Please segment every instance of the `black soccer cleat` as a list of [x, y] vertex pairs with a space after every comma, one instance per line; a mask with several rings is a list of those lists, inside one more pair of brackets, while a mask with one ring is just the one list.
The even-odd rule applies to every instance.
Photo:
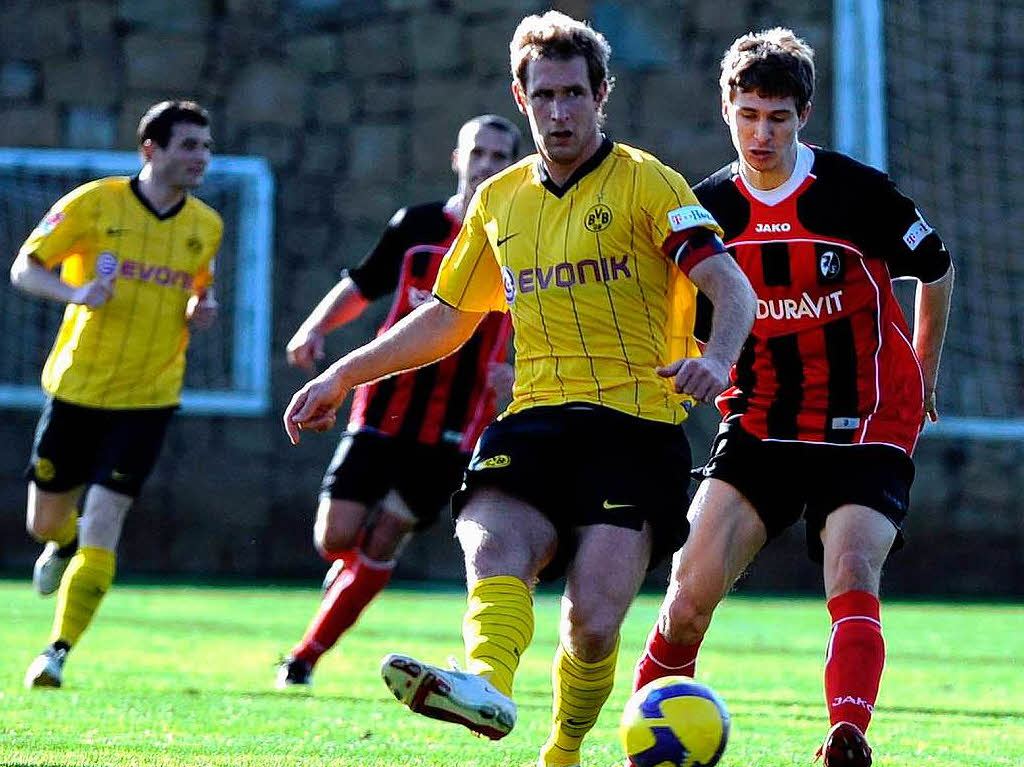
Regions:
[[872, 763], [872, 752], [864, 734], [857, 726], [849, 722], [838, 722], [829, 731], [822, 746], [818, 750], [816, 757], [823, 758], [822, 767], [870, 767]]
[[289, 655], [279, 662], [275, 683], [276, 689], [285, 689], [296, 686], [310, 686], [313, 666], [307, 661]]

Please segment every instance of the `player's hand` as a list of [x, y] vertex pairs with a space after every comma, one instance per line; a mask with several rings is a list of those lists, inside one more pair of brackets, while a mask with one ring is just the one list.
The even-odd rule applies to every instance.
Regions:
[[710, 402], [725, 389], [729, 382], [729, 374], [730, 366], [712, 357], [701, 357], [699, 358], [683, 358], [668, 365], [656, 368], [656, 372], [662, 377], [674, 379], [674, 388], [677, 393], [690, 395], [699, 401]]
[[922, 419], [921, 428], [923, 429], [926, 422], [936, 423], [940, 418], [937, 411], [936, 392], [933, 390], [926, 394], [924, 401], [924, 415]]
[[212, 326], [219, 312], [219, 305], [212, 294], [205, 292], [201, 294], [193, 294], [187, 302], [185, 313], [186, 320], [193, 329], [200, 330], [205, 330]]
[[324, 335], [313, 329], [300, 328], [289, 341], [286, 347], [286, 356], [289, 365], [304, 369], [311, 372], [315, 369], [315, 363], [324, 358]]
[[334, 427], [338, 408], [351, 387], [342, 382], [339, 369], [332, 367], [316, 378], [308, 382], [304, 387], [294, 394], [284, 414], [284, 427], [292, 444], [298, 444], [301, 431], [327, 431]]
[[512, 365], [500, 362], [489, 362], [486, 377], [486, 385], [495, 395], [498, 400], [504, 400], [511, 397], [514, 381], [514, 369]]
[[70, 303], [85, 305], [89, 308], [94, 309], [101, 306], [109, 301], [113, 294], [115, 279], [113, 275], [105, 275], [97, 278], [77, 288], [73, 291]]

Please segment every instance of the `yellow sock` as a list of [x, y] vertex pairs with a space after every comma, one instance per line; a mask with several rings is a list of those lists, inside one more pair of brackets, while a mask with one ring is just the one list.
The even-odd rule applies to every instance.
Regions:
[[618, 650], [618, 638], [614, 648], [608, 657], [596, 662], [585, 662], [574, 656], [561, 643], [556, 653], [552, 668], [553, 691], [553, 722], [551, 734], [539, 753], [544, 767], [561, 767], [580, 764], [580, 746], [585, 735], [594, 725], [604, 703], [612, 691]]
[[58, 547], [63, 548], [73, 541], [77, 536], [78, 512], [74, 509], [69, 513], [67, 518], [60, 528], [54, 535], [52, 539]]
[[115, 555], [113, 551], [95, 547], [81, 547], [72, 559], [61, 581], [50, 642], [61, 640], [73, 646], [90, 623], [103, 597], [111, 584], [115, 570]]
[[467, 657], [467, 671], [485, 676], [503, 694], [511, 696], [514, 676], [521, 654], [529, 644], [533, 636], [534, 622], [532, 597], [525, 583], [515, 576], [495, 576], [478, 580], [469, 593], [467, 610], [463, 623], [463, 634]]

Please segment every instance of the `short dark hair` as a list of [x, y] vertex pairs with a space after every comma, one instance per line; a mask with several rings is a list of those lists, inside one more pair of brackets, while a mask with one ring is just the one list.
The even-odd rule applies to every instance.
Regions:
[[802, 114], [813, 97], [815, 74], [812, 48], [789, 28], [776, 27], [771, 29], [745, 35], [734, 41], [722, 59], [720, 82], [723, 98], [731, 101], [734, 90], [756, 93], [767, 98], [793, 97], [798, 114]]
[[152, 105], [141, 118], [137, 132], [138, 146], [142, 146], [146, 140], [151, 140], [162, 148], [167, 148], [175, 124], [186, 123], [204, 127], [210, 124], [209, 113], [194, 101], [168, 100]]
[[512, 158], [518, 157], [521, 145], [521, 133], [517, 126], [509, 120], [501, 116], [494, 114], [486, 114], [474, 117], [464, 123], [460, 128], [459, 134], [468, 126], [479, 125], [479, 126], [491, 128], [510, 135], [513, 141], [512, 150]]

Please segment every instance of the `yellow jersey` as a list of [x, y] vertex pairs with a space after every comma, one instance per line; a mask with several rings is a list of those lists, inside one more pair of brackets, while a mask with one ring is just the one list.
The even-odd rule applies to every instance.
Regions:
[[682, 357], [700, 356], [693, 335], [696, 288], [672, 259], [695, 226], [723, 234], [711, 215], [701, 207], [684, 178], [648, 153], [605, 139], [600, 149], [559, 188], [547, 175], [537, 154], [526, 158], [483, 183], [474, 197], [461, 230], [442, 263], [434, 290], [438, 299], [454, 307], [473, 312], [510, 311], [515, 333], [515, 384], [509, 413], [535, 406], [577, 402], [599, 405], [646, 419], [677, 424], [685, 419], [692, 401], [675, 393], [670, 380], [659, 377], [654, 368]]
[[105, 274], [115, 278], [111, 300], [96, 309], [69, 303], [41, 377], [44, 390], [51, 396], [75, 404], [110, 409], [163, 407], [179, 404], [189, 335], [184, 313], [189, 297], [206, 289], [212, 278], [212, 263], [219, 246], [223, 227], [219, 214], [191, 195], [163, 215], [156, 213], [138, 191], [137, 179], [110, 177], [84, 184], [57, 201], [20, 249], [50, 270], [60, 265], [62, 280], [77, 287]]

